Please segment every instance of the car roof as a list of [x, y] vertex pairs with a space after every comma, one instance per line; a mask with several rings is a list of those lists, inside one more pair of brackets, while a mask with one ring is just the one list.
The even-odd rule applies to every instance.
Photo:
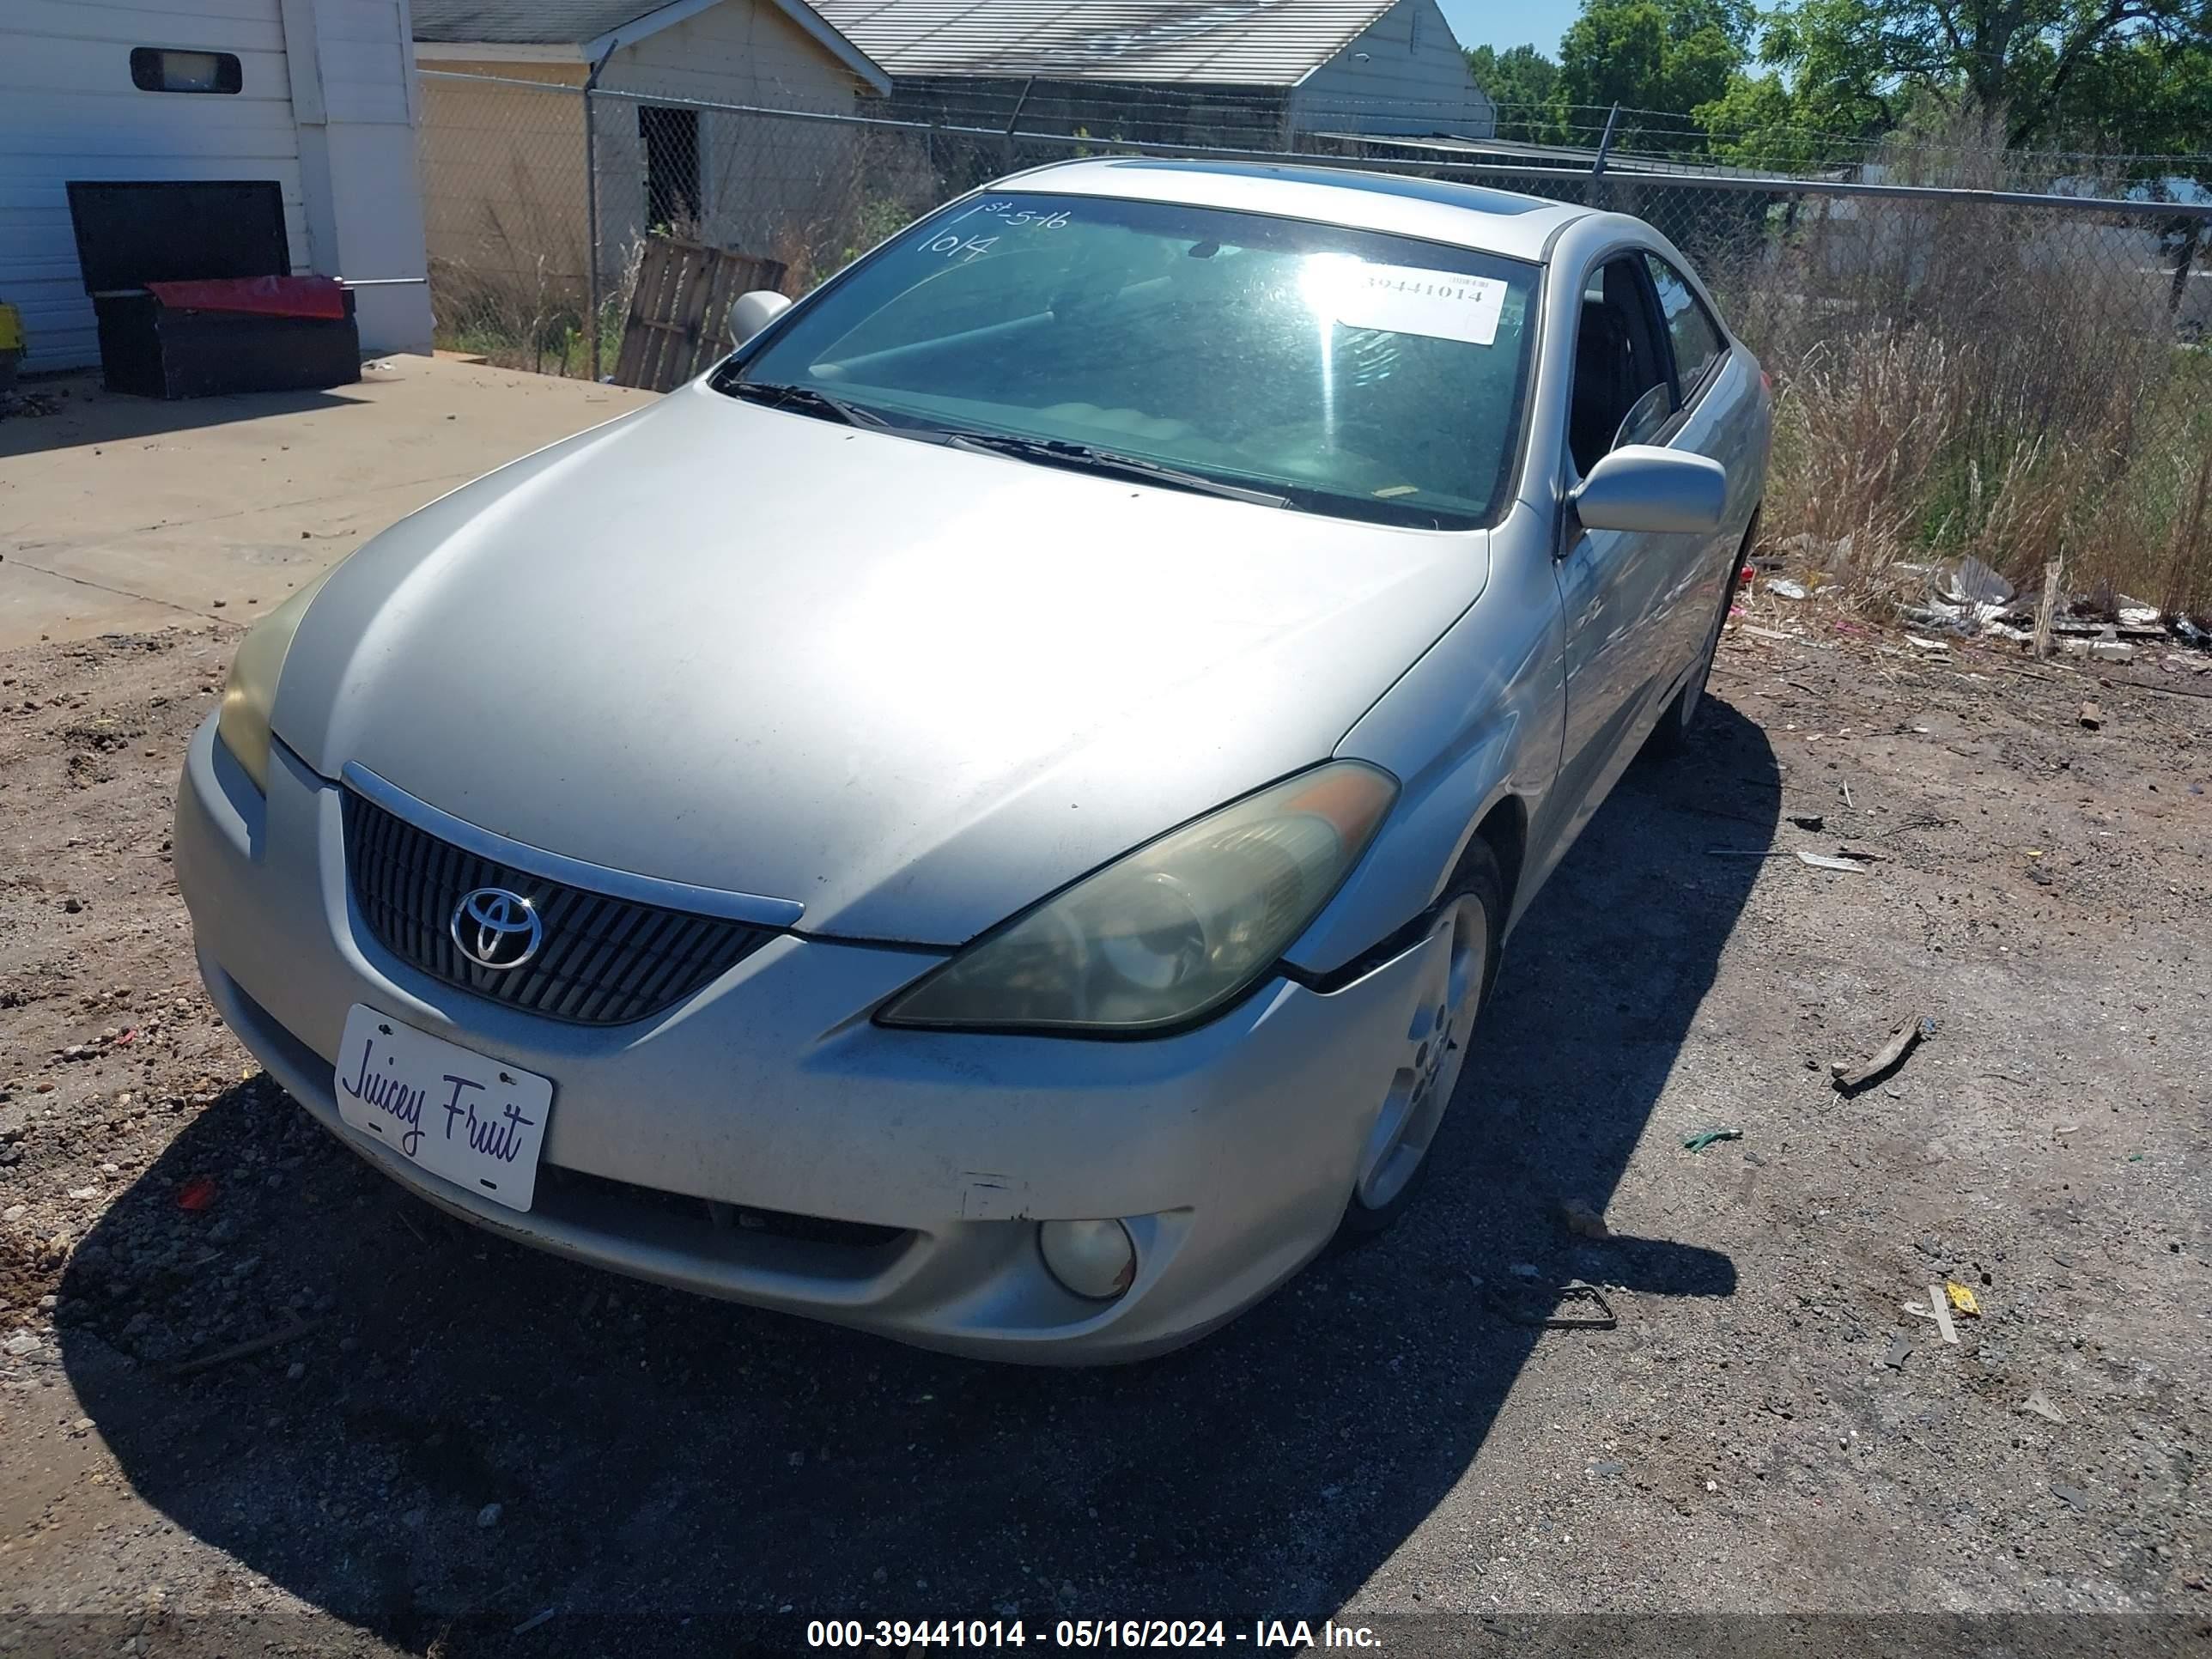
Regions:
[[1589, 208], [1522, 194], [1406, 174], [1319, 166], [1243, 161], [1113, 157], [1054, 163], [1000, 182], [1068, 194], [1139, 199], [1255, 212], [1403, 235], [1539, 263], [1559, 229], [1593, 213]]

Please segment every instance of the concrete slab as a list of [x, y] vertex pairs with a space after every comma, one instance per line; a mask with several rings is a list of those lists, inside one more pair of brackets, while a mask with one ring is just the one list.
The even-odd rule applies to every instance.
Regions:
[[228, 397], [170, 403], [106, 394], [92, 375], [40, 384], [60, 397], [60, 413], [0, 422], [0, 647], [150, 628], [188, 617], [245, 626], [307, 579], [406, 513], [492, 467], [651, 401], [656, 394], [438, 359], [400, 356], [368, 367], [360, 385], [319, 392]]

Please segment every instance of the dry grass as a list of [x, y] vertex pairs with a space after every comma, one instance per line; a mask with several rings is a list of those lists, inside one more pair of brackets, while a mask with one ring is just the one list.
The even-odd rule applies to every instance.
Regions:
[[1884, 581], [1894, 561], [1972, 554], [2027, 586], [2051, 557], [2063, 558], [2075, 591], [2117, 591], [2180, 611], [2212, 607], [2212, 353], [2180, 339], [2156, 226], [2138, 219], [1968, 203], [1875, 202], [1808, 200], [1789, 222], [1774, 214], [1755, 239], [1736, 244], [1713, 271], [1729, 313], [1776, 380], [1778, 392], [1776, 467], [1765, 523], [1772, 539], [1810, 536], [1830, 568], [1863, 585]]
[[906, 134], [871, 133], [859, 137], [849, 149], [848, 167], [827, 179], [804, 207], [783, 211], [769, 232], [767, 246], [787, 267], [787, 291], [795, 296], [809, 292], [836, 272], [935, 206], [945, 196], [939, 172], [925, 140]]

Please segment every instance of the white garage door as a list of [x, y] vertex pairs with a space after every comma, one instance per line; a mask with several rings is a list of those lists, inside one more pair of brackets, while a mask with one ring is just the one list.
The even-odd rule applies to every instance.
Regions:
[[[98, 361], [94, 313], [81, 283], [65, 189], [69, 179], [275, 179], [282, 188], [293, 268], [307, 269], [308, 249], [279, 0], [5, 0], [0, 6], [0, 298], [21, 310], [31, 370], [82, 365]], [[238, 85], [234, 91], [142, 90], [134, 82], [134, 48], [223, 55], [140, 61], [143, 79], [167, 64], [167, 79]]]

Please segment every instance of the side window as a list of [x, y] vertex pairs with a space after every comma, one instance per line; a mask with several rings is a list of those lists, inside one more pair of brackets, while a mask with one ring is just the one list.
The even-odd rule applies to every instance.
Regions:
[[1585, 475], [1599, 459], [1622, 442], [1638, 441], [1665, 420], [1672, 410], [1671, 391], [1663, 355], [1653, 331], [1649, 280], [1639, 261], [1632, 256], [1613, 259], [1593, 271], [1582, 296], [1576, 339], [1574, 375], [1568, 418], [1569, 449], [1577, 471]]
[[1686, 402], [1724, 351], [1720, 331], [1685, 279], [1669, 263], [1654, 254], [1644, 255], [1674, 353], [1677, 381], [1682, 399]]

